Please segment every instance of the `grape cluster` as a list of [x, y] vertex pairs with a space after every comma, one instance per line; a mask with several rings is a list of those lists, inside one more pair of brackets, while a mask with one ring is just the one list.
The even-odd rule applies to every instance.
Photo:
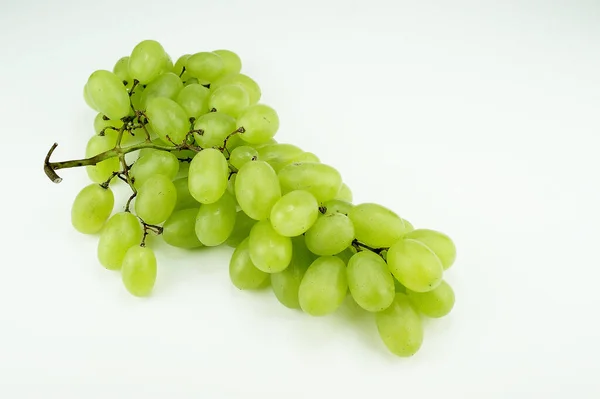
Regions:
[[[390, 351], [399, 356], [411, 356], [422, 346], [423, 334], [421, 315], [438, 318], [449, 313], [454, 305], [454, 291], [443, 279], [443, 272], [455, 262], [456, 248], [449, 237], [434, 230], [418, 229], [386, 207], [374, 203], [352, 204], [352, 193], [336, 169], [320, 162], [316, 155], [289, 144], [279, 143], [273, 139], [279, 127], [279, 117], [272, 107], [259, 103], [261, 91], [256, 81], [241, 73], [242, 63], [236, 54], [226, 49], [181, 56], [174, 64], [159, 42], [148, 40], [139, 43], [129, 55], [118, 60], [112, 71], [100, 70], [92, 73], [83, 90], [86, 103], [99, 113], [94, 121], [95, 135], [89, 140], [84, 161], [49, 162], [53, 147], [45, 161], [46, 174], [58, 183], [57, 169], [84, 165], [92, 182], [77, 195], [72, 208], [72, 225], [83, 234], [99, 233], [98, 259], [105, 268], [120, 271], [125, 288], [135, 296], [149, 296], [156, 282], [157, 262], [153, 250], [146, 245], [147, 234], [159, 234], [168, 245], [187, 249], [225, 244], [235, 248], [229, 264], [230, 280], [242, 291], [271, 287], [277, 299], [285, 306], [317, 317], [335, 312], [349, 294], [359, 307], [374, 314], [380, 336]], [[110, 186], [122, 180], [133, 192], [122, 211], [112, 214], [115, 200]]]

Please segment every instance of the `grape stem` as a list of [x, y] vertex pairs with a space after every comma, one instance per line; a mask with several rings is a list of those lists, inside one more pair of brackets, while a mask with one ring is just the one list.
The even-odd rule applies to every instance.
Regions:
[[353, 239], [352, 245], [357, 251], [368, 250], [377, 254], [381, 254], [381, 252], [382, 252], [389, 249], [384, 247], [380, 248], [375, 248], [367, 245], [355, 239], [354, 241]]

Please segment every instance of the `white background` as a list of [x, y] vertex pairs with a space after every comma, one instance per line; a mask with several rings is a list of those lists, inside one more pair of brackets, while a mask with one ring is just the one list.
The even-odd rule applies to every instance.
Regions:
[[[3, 140], [1, 197], [3, 214], [0, 289], [0, 398], [328, 398], [383, 397], [430, 398], [599, 398], [600, 304], [598, 291], [600, 226], [600, 4], [596, 1], [261, 1], [83, 1], [1, 0], [0, 5], [0, 130]], [[375, 201], [390, 207], [419, 227], [439, 229], [454, 237], [459, 251], [457, 263], [445, 276], [457, 293], [456, 307], [448, 318], [427, 322], [424, 346], [414, 358], [402, 359], [386, 353], [370, 317], [356, 317], [347, 308], [329, 317], [313, 318], [282, 307], [271, 293], [238, 292], [228, 280], [229, 248], [192, 253], [158, 246], [159, 273], [155, 294], [147, 300], [128, 296], [117, 273], [104, 270], [95, 259], [97, 237], [81, 236], [70, 227], [70, 207], [75, 194], [88, 182], [84, 170], [62, 170], [63, 183], [54, 186], [42, 173], [42, 160], [53, 141], [59, 142], [55, 160], [82, 157], [95, 114], [82, 102], [82, 86], [93, 69], [109, 69], [139, 41], [148, 38], [159, 39], [174, 58], [183, 53], [229, 48], [241, 54], [245, 71], [262, 85], [264, 102], [276, 107], [281, 119], [280, 141], [295, 143], [338, 168], [354, 192], [356, 202]]]

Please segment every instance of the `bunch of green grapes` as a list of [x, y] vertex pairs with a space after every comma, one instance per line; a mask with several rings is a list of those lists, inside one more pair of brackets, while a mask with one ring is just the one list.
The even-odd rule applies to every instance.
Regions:
[[[390, 351], [399, 356], [411, 356], [420, 348], [423, 338], [422, 316], [439, 318], [449, 313], [454, 306], [454, 292], [442, 275], [453, 263], [457, 253], [451, 238], [435, 230], [417, 229], [390, 209], [374, 203], [353, 204], [351, 191], [335, 168], [320, 162], [316, 155], [291, 144], [278, 143], [274, 138], [279, 126], [278, 114], [270, 106], [260, 103], [261, 89], [253, 79], [241, 73], [241, 58], [227, 49], [181, 56], [174, 64], [159, 42], [149, 40], [139, 43], [129, 56], [119, 59], [112, 71], [94, 71], [84, 88], [85, 101], [99, 113], [94, 122], [96, 134], [88, 141], [86, 156], [103, 158], [85, 165], [92, 182], [77, 195], [72, 210], [72, 223], [78, 231], [88, 234], [99, 233], [98, 260], [107, 269], [120, 270], [125, 288], [135, 296], [149, 296], [156, 282], [157, 261], [152, 249], [145, 245], [146, 233], [158, 233], [168, 245], [187, 249], [227, 244], [235, 249], [228, 264], [231, 281], [238, 289], [251, 290], [271, 287], [281, 304], [317, 317], [335, 313], [348, 295], [366, 312], [373, 312], [380, 336]], [[115, 199], [110, 185], [121, 179], [134, 191], [124, 210], [111, 215]], [[123, 155], [137, 153], [137, 159], [130, 165]]]

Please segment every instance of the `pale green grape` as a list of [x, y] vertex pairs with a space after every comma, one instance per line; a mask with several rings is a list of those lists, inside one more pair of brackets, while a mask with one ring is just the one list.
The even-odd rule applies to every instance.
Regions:
[[130, 101], [131, 104], [135, 110], [144, 110], [146, 106], [142, 106], [142, 101], [144, 90], [143, 86], [139, 85], [137, 85], [134, 90], [135, 91], [131, 92]]
[[245, 89], [239, 85], [226, 85], [220, 87], [212, 92], [211, 96], [209, 98], [208, 105], [209, 109], [224, 113], [233, 117], [236, 118], [250, 105], [249, 96]]
[[456, 256], [456, 248], [452, 240], [446, 235], [437, 231], [425, 229], [419, 229], [408, 232], [405, 237], [419, 241], [424, 244], [435, 253], [440, 260], [445, 271], [454, 263]]
[[119, 59], [115, 64], [113, 68], [113, 73], [123, 82], [127, 82], [127, 84], [123, 84], [128, 88], [132, 87], [133, 80], [129, 72], [129, 56], [126, 56]]
[[180, 178], [173, 181], [176, 190], [177, 196], [177, 201], [174, 210], [175, 211], [191, 208], [199, 209], [200, 203], [190, 194], [188, 186], [188, 177], [183, 177], [185, 178]]
[[336, 256], [342, 260], [347, 265], [350, 260], [357, 252], [357, 251], [354, 247], [350, 246], [343, 251], [335, 255]]
[[371, 203], [365, 203], [356, 206], [350, 211], [349, 216], [354, 224], [356, 236], [357, 240], [369, 246], [378, 248], [381, 247], [389, 247], [401, 238], [407, 231], [406, 226], [401, 218], [392, 211], [380, 205]]
[[275, 143], [277, 144], [270, 144], [262, 146], [257, 149], [259, 155], [259, 159], [268, 162], [277, 173], [284, 167], [294, 162], [294, 159], [304, 153], [301, 149], [291, 144]]
[[166, 59], [162, 69], [161, 74], [166, 73], [172, 73], [174, 68], [174, 65], [172, 59], [168, 53], [166, 53]]
[[250, 256], [249, 243], [249, 238], [245, 238], [239, 245], [234, 252], [229, 263], [229, 273], [232, 283], [239, 289], [245, 290], [261, 288], [265, 281], [269, 278], [269, 274], [259, 269], [254, 265]]
[[315, 163], [320, 163], [320, 159], [313, 153], [309, 152], [302, 152], [291, 159], [289, 163], [306, 163], [310, 162]]
[[195, 156], [190, 164], [188, 179], [188, 186], [190, 194], [198, 201], [203, 204], [208, 204], [216, 202], [225, 192], [228, 185], [229, 169], [227, 161], [223, 155], [219, 150], [209, 148], [201, 151]]
[[396, 293], [395, 298], [390, 307], [383, 311], [376, 313], [375, 318], [379, 334], [387, 348], [397, 356], [406, 357], [412, 356], [418, 351], [422, 344], [423, 338], [423, 328], [420, 316], [417, 312], [411, 305], [407, 295], [400, 293]]
[[126, 89], [121, 80], [114, 73], [104, 70], [98, 70], [91, 74], [87, 82], [87, 91], [91, 100], [99, 112], [114, 120], [121, 119], [129, 114], [130, 108], [129, 96]]
[[321, 256], [334, 255], [339, 253], [350, 246], [355, 236], [353, 224], [348, 217], [339, 213], [334, 214], [324, 215], [319, 217], [310, 229], [306, 232], [305, 237], [307, 247], [314, 253]]
[[[232, 174], [229, 178], [227, 190], [228, 193], [232, 195], [235, 200], [235, 183], [235, 182], [237, 174]], [[237, 200], [234, 201], [236, 201], [236, 207], [237, 205]]]
[[353, 195], [351, 189], [344, 183], [343, 182], [335, 198], [344, 201], [351, 203], [353, 199]]
[[306, 190], [312, 193], [317, 199], [321, 203], [334, 199], [342, 183], [342, 178], [338, 171], [331, 166], [319, 163], [293, 163], [280, 170], [278, 174], [279, 179], [283, 193], [289, 192], [295, 190]]
[[203, 246], [197, 237], [195, 232], [196, 218], [199, 209], [197, 208], [190, 208], [174, 211], [168, 219], [164, 222], [162, 235], [165, 242], [171, 246], [188, 249], [201, 247]]
[[97, 184], [90, 184], [81, 190], [76, 197], [72, 206], [71, 213], [71, 218], [72, 224], [77, 231], [86, 234], [94, 234], [101, 230], [107, 220], [112, 212], [114, 204], [114, 194], [110, 188], [104, 188]]
[[443, 268], [440, 260], [428, 247], [419, 241], [411, 239], [401, 239], [390, 247], [387, 256], [387, 261], [389, 268], [396, 279], [407, 288], [413, 291], [420, 292], [426, 292], [435, 289], [442, 281]]
[[239, 116], [237, 120], [237, 126], [244, 129], [243, 140], [252, 144], [257, 144], [266, 142], [270, 139], [273, 138], [279, 128], [279, 117], [274, 109], [264, 104], [257, 104], [246, 108]]
[[251, 161], [242, 166], [237, 173], [235, 188], [235, 193], [238, 203], [243, 211], [249, 216], [256, 220], [264, 220], [270, 216], [271, 209], [276, 202], [281, 198], [281, 190], [277, 176], [272, 167], [263, 161]]
[[348, 202], [341, 200], [336, 199], [325, 202], [323, 205], [326, 209], [326, 214], [333, 214], [338, 213], [345, 214], [347, 217], [354, 205]]
[[232, 232], [226, 241], [226, 244], [231, 247], [237, 247], [243, 240], [249, 236], [250, 232], [256, 221], [248, 216], [241, 210], [237, 212], [236, 217], [234, 228]]
[[121, 271], [122, 280], [126, 288], [132, 295], [140, 297], [148, 296], [151, 292], [155, 284], [157, 272], [157, 261], [153, 251], [149, 247], [133, 246], [127, 252], [123, 260]]
[[[186, 138], [190, 125], [186, 111], [181, 106], [171, 99], [162, 97], [158, 97], [151, 99], [147, 105], [146, 115], [148, 115], [149, 123], [153, 130], [165, 143], [172, 144], [171, 141], [176, 144], [183, 143]], [[170, 142], [167, 136], [171, 139]]]
[[121, 268], [124, 257], [129, 248], [140, 244], [143, 236], [143, 232], [142, 227], [136, 216], [128, 212], [120, 212], [112, 216], [105, 225], [100, 235], [97, 252], [100, 263], [106, 268], [112, 270], [117, 270]]
[[259, 159], [258, 158], [258, 151], [252, 147], [248, 146], [239, 146], [231, 151], [229, 161], [232, 166], [239, 170], [245, 163]]
[[136, 214], [147, 223], [156, 225], [165, 221], [172, 214], [176, 201], [176, 190], [170, 178], [160, 174], [158, 174], [148, 178], [140, 188], [139, 188], [135, 203]]
[[346, 267], [343, 261], [337, 257], [333, 256], [324, 256], [316, 259], [308, 268], [301, 282], [298, 295], [301, 308], [304, 312], [314, 316], [321, 316], [329, 314], [338, 309], [343, 302], [347, 292], [347, 284]]
[[236, 205], [233, 196], [225, 192], [217, 202], [202, 205], [196, 217], [195, 232], [199, 240], [206, 246], [216, 246], [224, 243], [233, 231], [236, 220]]
[[395, 296], [395, 290], [394, 279], [391, 274], [385, 261], [378, 255], [370, 251], [361, 251], [352, 256], [347, 265], [347, 274], [349, 290], [357, 304], [367, 311], [374, 312], [383, 310], [390, 306]]
[[306, 232], [316, 221], [319, 213], [317, 201], [311, 193], [301, 190], [295, 190], [283, 196], [273, 205], [270, 215], [270, 219], [273, 229], [283, 236], [291, 237], [300, 235]]
[[183, 84], [180, 78], [173, 73], [165, 73], [158, 76], [157, 78], [150, 82], [144, 90], [141, 102], [142, 107], [145, 108], [151, 99], [159, 97], [165, 97], [175, 101], [179, 93], [183, 88]]
[[[86, 170], [89, 177], [94, 183], [103, 183], [111, 176], [113, 172], [120, 170], [120, 165], [118, 157], [112, 157], [98, 163], [98, 164], [91, 166], [86, 166]], [[116, 143], [116, 132], [107, 130], [105, 136], [95, 136], [91, 137], [87, 144], [85, 156], [89, 158], [114, 148]]]
[[249, 145], [258, 150], [264, 146], [275, 144], [278, 144], [278, 142], [276, 139], [272, 138], [267, 141], [262, 143], [255, 144], [251, 143], [246, 143], [245, 141], [245, 145]]
[[198, 133], [194, 133], [195, 140], [198, 145], [203, 148], [218, 147], [223, 146], [225, 138], [236, 129], [236, 122], [234, 118], [222, 112], [211, 112], [201, 116], [195, 121], [194, 128], [196, 130], [201, 130], [202, 134]]
[[292, 255], [292, 259], [288, 267], [284, 271], [270, 274], [272, 290], [280, 303], [289, 308], [296, 309], [300, 309], [298, 296], [300, 284], [305, 273], [309, 266], [317, 257], [307, 249], [304, 241], [304, 237], [292, 237], [292, 244], [293, 248]]
[[226, 147], [230, 152], [236, 148], [240, 146], [247, 146], [248, 144], [241, 138], [242, 134], [235, 134], [230, 137], [227, 141]]
[[187, 60], [186, 67], [186, 71], [192, 76], [204, 82], [212, 82], [222, 75], [225, 70], [225, 64], [222, 58], [217, 54], [209, 52], [200, 52], [190, 56]]
[[83, 96], [86, 103], [90, 108], [96, 111], [99, 111], [97, 107], [94, 103], [92, 99], [91, 95], [89, 91], [87, 83], [84, 86], [83, 92]]
[[197, 118], [205, 114], [209, 111], [208, 104], [208, 99], [210, 95], [210, 90], [207, 88], [199, 84], [187, 84], [178, 94], [176, 101], [185, 111], [189, 119], [190, 118]]
[[430, 291], [421, 293], [407, 290], [407, 296], [415, 308], [426, 316], [434, 318], [439, 318], [444, 316], [451, 312], [455, 302], [455, 295], [451, 286], [443, 280], [436, 288]]
[[257, 268], [268, 273], [273, 273], [282, 271], [289, 265], [292, 257], [292, 243], [290, 238], [282, 236], [275, 231], [268, 220], [262, 220], [254, 225], [250, 231], [249, 242], [250, 257]]
[[130, 76], [136, 79], [142, 84], [146, 84], [152, 81], [164, 71], [169, 58], [161, 44], [153, 40], [145, 40], [136, 45], [131, 54], [129, 60], [129, 72]]
[[105, 129], [111, 127], [118, 129], [122, 127], [123, 121], [119, 120], [113, 121], [115, 120], [105, 119], [105, 115], [98, 113], [95, 118], [93, 123], [95, 132], [97, 134], [104, 130], [115, 130], [113, 129]]
[[408, 220], [404, 219], [403, 219], [403, 221], [405, 225], [405, 229], [407, 232], [408, 233], [412, 232], [414, 229], [415, 231], [414, 227]]
[[394, 277], [395, 291], [398, 292], [403, 293], [407, 293], [407, 289], [395, 278]]
[[257, 104], [261, 97], [261, 90], [258, 84], [251, 78], [246, 75], [237, 73], [229, 73], [231, 74], [224, 75], [215, 81], [211, 83], [211, 89], [214, 90], [226, 85], [236, 84], [240, 85], [245, 88], [249, 95], [250, 105]]
[[131, 168], [130, 174], [134, 179], [134, 184], [136, 188], [140, 187], [150, 178], [158, 174], [160, 174], [172, 179], [176, 176], [179, 168], [179, 162], [176, 156], [169, 152], [165, 151], [156, 150], [154, 151], [145, 153], [137, 159]]
[[235, 53], [229, 50], [222, 49], [220, 50], [216, 50], [212, 52], [220, 56], [224, 63], [223, 70], [223, 74], [239, 73], [242, 67], [242, 63], [240, 57]]

